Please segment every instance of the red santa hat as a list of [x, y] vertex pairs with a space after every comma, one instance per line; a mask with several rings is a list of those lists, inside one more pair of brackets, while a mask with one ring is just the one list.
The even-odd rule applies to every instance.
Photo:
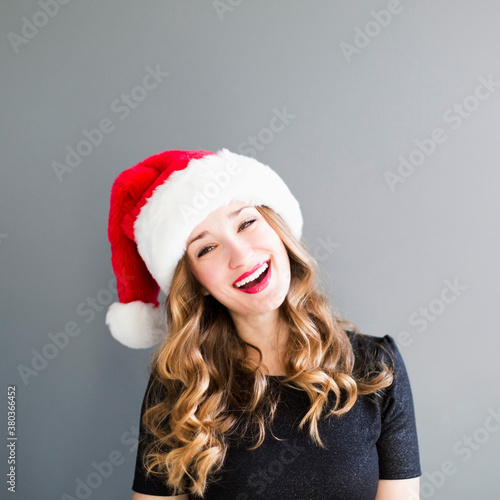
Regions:
[[168, 295], [175, 268], [185, 252], [187, 240], [193, 229], [213, 211], [236, 200], [248, 203], [254, 206], [266, 205], [279, 214], [297, 238], [301, 237], [303, 221], [299, 204], [282, 179], [271, 168], [255, 159], [223, 150], [216, 152], [170, 150], [147, 158], [118, 176], [112, 186], [111, 193], [108, 234], [111, 245], [111, 263], [116, 276], [119, 301], [110, 305], [105, 320], [114, 338], [130, 348], [148, 348], [158, 343], [167, 333], [164, 307], [159, 307], [158, 296], [160, 291]]

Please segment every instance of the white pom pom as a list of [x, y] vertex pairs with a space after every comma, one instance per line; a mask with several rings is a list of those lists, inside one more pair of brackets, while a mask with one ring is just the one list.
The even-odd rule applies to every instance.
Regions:
[[163, 308], [139, 301], [134, 301], [127, 304], [116, 302], [109, 307], [106, 317], [106, 323], [109, 327], [113, 337], [125, 346], [136, 349], [150, 348], [160, 342], [167, 335], [167, 326]]

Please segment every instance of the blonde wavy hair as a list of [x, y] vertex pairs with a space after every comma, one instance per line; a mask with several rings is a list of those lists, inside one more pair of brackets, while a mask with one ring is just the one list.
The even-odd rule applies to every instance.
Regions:
[[[208, 484], [222, 468], [231, 437], [251, 435], [255, 443], [250, 449], [256, 449], [264, 442], [267, 423], [269, 429], [280, 399], [280, 392], [273, 391], [268, 379], [260, 368], [263, 352], [239, 337], [227, 309], [211, 296], [202, 295], [200, 285], [191, 273], [185, 254], [177, 266], [166, 302], [168, 334], [153, 356], [150, 367], [154, 382], [146, 396], [147, 404], [142, 421], [153, 437], [142, 458], [148, 474], [161, 474], [176, 495], [187, 491], [202, 497]], [[351, 410], [359, 395], [379, 395], [381, 390], [392, 384], [393, 371], [387, 362], [368, 357], [365, 351], [359, 359], [346, 332], [360, 333], [356, 327], [338, 314], [320, 289], [318, 265], [302, 241], [297, 240], [279, 215], [266, 206], [256, 206], [258, 211], [281, 238], [289, 255], [291, 272], [291, 285], [280, 310], [280, 324], [289, 330], [285, 356], [286, 377], [278, 379], [280, 383], [306, 392], [312, 405], [298, 426], [302, 430], [308, 423], [308, 431], [314, 443], [325, 448], [318, 431], [318, 419], [341, 415]], [[249, 349], [258, 351], [260, 361], [257, 368], [249, 366]], [[329, 409], [327, 405], [330, 392], [334, 395], [334, 403]]]

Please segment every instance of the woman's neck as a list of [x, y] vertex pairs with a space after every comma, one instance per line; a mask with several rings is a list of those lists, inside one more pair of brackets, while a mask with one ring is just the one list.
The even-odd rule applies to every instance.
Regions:
[[[248, 317], [233, 317], [233, 318], [239, 337], [249, 344], [258, 347], [262, 354], [262, 361], [260, 365], [260, 369], [264, 374], [272, 376], [280, 376], [285, 375], [285, 352], [289, 334], [289, 330], [286, 324], [280, 316], [280, 310], [275, 310], [263, 315]], [[258, 351], [247, 346], [247, 354], [252, 366], [257, 367], [260, 359]]]

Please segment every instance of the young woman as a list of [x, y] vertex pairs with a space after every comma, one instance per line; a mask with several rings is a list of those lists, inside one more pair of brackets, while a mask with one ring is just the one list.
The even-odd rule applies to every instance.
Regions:
[[[139, 442], [132, 499], [259, 499], [418, 500], [420, 465], [411, 388], [401, 356], [392, 337], [378, 338], [360, 333], [355, 326], [339, 316], [321, 291], [317, 265], [301, 241], [302, 217], [299, 205], [277, 173], [258, 161], [223, 149], [216, 154], [204, 151], [168, 151], [147, 159], [119, 175], [112, 188], [109, 233], [120, 302], [110, 306], [106, 321], [116, 339], [133, 348], [148, 347], [160, 343], [151, 360], [151, 374], [142, 407]], [[164, 312], [159, 306], [158, 296], [160, 290], [166, 295]]]

